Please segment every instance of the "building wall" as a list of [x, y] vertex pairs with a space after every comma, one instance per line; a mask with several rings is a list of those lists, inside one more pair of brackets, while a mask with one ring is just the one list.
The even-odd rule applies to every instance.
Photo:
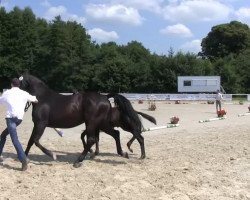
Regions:
[[178, 79], [178, 92], [183, 93], [192, 93], [190, 92], [199, 93], [197, 92], [203, 93], [210, 92], [208, 93], [215, 92], [220, 89], [221, 82], [220, 81], [220, 76], [179, 76]]

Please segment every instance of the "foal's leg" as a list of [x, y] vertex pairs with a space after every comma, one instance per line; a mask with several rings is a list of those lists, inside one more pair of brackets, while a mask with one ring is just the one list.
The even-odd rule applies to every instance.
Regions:
[[94, 156], [99, 154], [100, 150], [99, 152], [99, 142], [100, 130], [96, 130], [95, 135], [95, 142], [96, 146], [95, 153], [91, 155], [91, 158], [94, 158]]
[[100, 132], [98, 129], [95, 134], [96, 144], [95, 156], [96, 154], [97, 156], [100, 152], [99, 147], [99, 144]]
[[139, 130], [137, 127], [138, 126], [134, 126], [133, 123], [130, 127], [122, 125], [121, 128], [126, 131], [130, 132], [134, 135], [133, 136], [129, 141], [127, 144], [128, 149], [132, 152], [134, 151], [130, 148], [130, 147], [134, 140], [137, 139], [138, 143], [139, 142], [141, 149], [141, 157], [139, 158], [144, 159], [146, 156], [144, 143], [144, 139], [142, 135], [141, 134], [140, 128]]
[[128, 140], [127, 147], [128, 147], [129, 151], [133, 153], [133, 148], [132, 150], [131, 146], [133, 142], [136, 138], [134, 135], [129, 141]]
[[[96, 131], [95, 138], [96, 136], [96, 149], [94, 154], [92, 149], [91, 148], [89, 152], [92, 154], [91, 157], [92, 158], [96, 155], [100, 154], [99, 153], [99, 131], [100, 130]], [[83, 131], [81, 135], [81, 139], [83, 144], [84, 149], [86, 148], [86, 144], [85, 139], [86, 133], [87, 135], [86, 131]]]
[[87, 139], [87, 143], [83, 151], [76, 161], [75, 162], [73, 166], [76, 167], [76, 168], [81, 166], [81, 162], [83, 161], [87, 154], [90, 150], [93, 145], [96, 141], [95, 136], [95, 127], [91, 127], [91, 125], [85, 126], [87, 126], [85, 132], [86, 130]]
[[90, 158], [92, 159], [97, 155], [99, 154], [99, 139], [100, 131], [98, 130], [96, 130], [95, 135], [95, 140], [96, 148], [94, 154], [92, 149], [90, 149], [90, 152], [89, 150], [90, 153]]
[[[86, 134], [86, 130], [82, 132], [81, 137], [82, 142], [83, 146], [84, 150], [85, 149], [87, 144], [86, 145], [85, 137], [87, 133]], [[89, 152], [92, 153], [93, 153], [93, 151], [91, 148]]]
[[128, 154], [127, 152], [123, 152], [120, 141], [120, 133], [119, 131], [112, 128], [111, 128], [107, 130], [105, 130], [105, 132], [114, 138], [116, 143], [117, 151], [118, 155], [123, 156], [121, 157], [129, 158]]
[[[140, 145], [141, 149], [141, 157], [139, 158], [144, 159], [146, 156], [145, 151], [144, 140], [143, 136], [142, 136], [140, 131], [139, 131], [136, 130], [132, 132], [134, 138], [135, 137], [137, 139]], [[133, 139], [132, 137], [131, 141]]]

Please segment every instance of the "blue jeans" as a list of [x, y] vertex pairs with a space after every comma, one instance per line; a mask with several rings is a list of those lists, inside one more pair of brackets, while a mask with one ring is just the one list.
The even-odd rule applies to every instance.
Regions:
[[1, 135], [0, 146], [0, 155], [1, 155], [5, 144], [7, 135], [10, 134], [12, 142], [17, 152], [18, 158], [21, 162], [25, 160], [26, 160], [26, 156], [20, 143], [18, 139], [16, 128], [16, 127], [23, 121], [19, 119], [15, 117], [16, 118], [6, 118], [6, 120], [7, 128], [3, 131]]
[[216, 108], [217, 112], [219, 107], [219, 112], [221, 109], [221, 101], [220, 100], [216, 100]]

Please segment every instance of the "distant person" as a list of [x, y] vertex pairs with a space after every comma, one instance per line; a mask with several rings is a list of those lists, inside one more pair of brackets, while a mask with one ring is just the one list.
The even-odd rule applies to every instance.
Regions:
[[217, 89], [216, 97], [215, 95], [216, 105], [216, 112], [221, 111], [221, 103], [223, 99], [222, 94], [219, 89], [218, 91]]
[[28, 160], [18, 139], [16, 128], [17, 126], [21, 124], [24, 113], [25, 106], [27, 102], [27, 101], [37, 103], [38, 101], [36, 97], [31, 95], [25, 91], [24, 91], [20, 89], [19, 90], [20, 82], [18, 78], [14, 78], [11, 82], [11, 89], [8, 90], [4, 92], [0, 98], [0, 103], [5, 105], [7, 109], [6, 116], [6, 120], [7, 128], [2, 132], [0, 140], [0, 161], [4, 161], [1, 155], [5, 144], [7, 135], [10, 134], [11, 139], [14, 146], [17, 152], [18, 158], [21, 161], [22, 165], [22, 171], [25, 171], [27, 169], [29, 160]]

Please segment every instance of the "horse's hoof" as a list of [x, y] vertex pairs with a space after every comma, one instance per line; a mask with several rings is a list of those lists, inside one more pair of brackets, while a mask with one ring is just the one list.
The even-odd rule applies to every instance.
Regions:
[[147, 156], [143, 155], [139, 158], [141, 159], [145, 159], [146, 157]]
[[131, 148], [129, 147], [131, 146], [127, 146], [130, 152], [133, 153], [133, 149]]
[[129, 159], [129, 156], [127, 152], [125, 152], [124, 154], [123, 152], [123, 157]]
[[95, 155], [99, 155], [99, 151], [95, 151]]
[[75, 162], [73, 166], [76, 168], [78, 168], [82, 166], [82, 163], [78, 162], [76, 162], [76, 164]]
[[94, 159], [96, 155], [94, 154], [96, 153], [91, 153], [90, 155], [90, 159]]
[[55, 162], [57, 159], [57, 155], [54, 153], [52, 153], [52, 157]]

